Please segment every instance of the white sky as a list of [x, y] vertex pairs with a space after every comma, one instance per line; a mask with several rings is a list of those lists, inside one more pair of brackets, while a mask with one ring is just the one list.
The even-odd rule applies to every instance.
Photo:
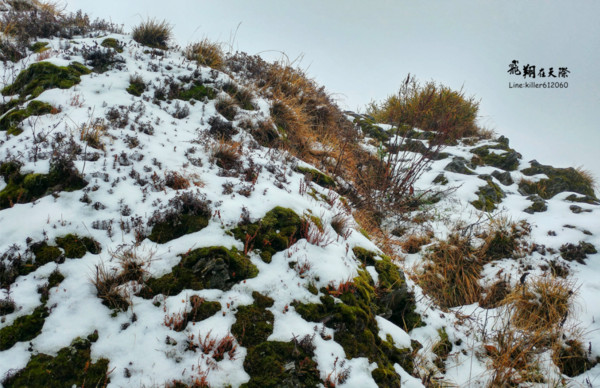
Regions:
[[[600, 102], [600, 2], [592, 0], [569, 2], [551, 0], [503, 1], [478, 0], [444, 1], [354, 0], [306, 0], [294, 2], [275, 0], [250, 1], [244, 0], [67, 0], [67, 10], [82, 9], [93, 17], [101, 17], [125, 25], [126, 31], [148, 17], [165, 19], [173, 25], [176, 42], [183, 46], [206, 37], [250, 54], [260, 54], [268, 59], [278, 59], [284, 51], [291, 60], [303, 55], [300, 66], [336, 97], [342, 107], [360, 112], [370, 100], [380, 101], [395, 91], [409, 72], [422, 81], [436, 81], [481, 99], [481, 123], [510, 138], [512, 146], [522, 153], [525, 161], [536, 158], [539, 162], [564, 167], [582, 165], [600, 179], [600, 133], [596, 118]], [[522, 82], [523, 78], [507, 74], [508, 65], [515, 58], [522, 65], [529, 64], [547, 68], [567, 67], [570, 71], [567, 89], [509, 89], [509, 82]], [[535, 81], [549, 80], [536, 77]]]

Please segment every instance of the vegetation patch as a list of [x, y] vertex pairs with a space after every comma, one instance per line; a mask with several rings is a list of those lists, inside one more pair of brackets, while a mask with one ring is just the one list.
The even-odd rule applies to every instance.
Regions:
[[564, 374], [570, 377], [575, 377], [583, 373], [597, 365], [598, 361], [593, 361], [588, 358], [583, 345], [579, 340], [569, 340], [554, 353], [554, 361], [559, 368], [562, 374]]
[[444, 363], [448, 357], [451, 351], [453, 346], [449, 339], [448, 335], [444, 327], [438, 330], [439, 340], [433, 345], [432, 352], [438, 357], [435, 361], [436, 366], [442, 371], [445, 371]]
[[67, 258], [80, 258], [84, 256], [87, 252], [94, 254], [99, 254], [101, 250], [100, 244], [92, 238], [88, 237], [80, 237], [76, 235], [72, 234], [68, 234], [62, 237], [57, 237], [56, 240], [57, 245], [63, 249]]
[[334, 180], [329, 176], [315, 169], [297, 166], [295, 170], [309, 177], [309, 180], [321, 186], [328, 188], [335, 188], [336, 184]]
[[0, 131], [7, 131], [8, 134], [15, 135], [22, 133], [22, 129], [18, 125], [30, 116], [39, 116], [58, 112], [58, 110], [51, 105], [47, 103], [35, 100], [29, 103], [24, 109], [19, 109], [11, 111], [0, 119]]
[[531, 167], [522, 170], [523, 174], [530, 176], [538, 174], [546, 174], [548, 177], [535, 182], [523, 179], [519, 184], [520, 191], [525, 194], [537, 194], [544, 199], [549, 199], [561, 192], [569, 191], [578, 193], [596, 200], [594, 189], [594, 181], [588, 174], [581, 170], [570, 168], [556, 168], [546, 165], [542, 165], [535, 161], [531, 161]]
[[250, 348], [244, 362], [244, 369], [251, 376], [250, 381], [242, 385], [242, 387], [249, 388], [278, 387], [319, 387], [321, 382], [316, 362], [311, 359], [314, 355], [312, 346], [303, 346], [293, 342], [264, 341], [256, 346]]
[[[329, 288], [326, 295], [322, 296], [320, 304], [302, 304], [297, 302], [293, 304], [296, 310], [305, 320], [315, 322], [323, 322], [326, 326], [335, 330], [335, 340], [344, 348], [347, 358], [366, 357], [372, 362], [376, 362], [378, 366], [371, 374], [379, 386], [400, 386], [400, 380], [393, 368], [394, 363], [399, 363], [407, 372], [412, 373], [413, 369], [413, 361], [410, 349], [399, 349], [389, 342], [381, 339], [378, 335], [379, 331], [375, 317], [380, 308], [376, 303], [375, 289], [372, 280], [366, 271], [360, 271], [358, 276], [353, 282], [343, 283], [336, 289]], [[336, 296], [340, 301], [335, 300], [332, 295]]]
[[48, 42], [43, 42], [39, 41], [34, 43], [28, 48], [33, 52], [36, 53], [40, 53], [49, 49], [48, 44]]
[[368, 117], [364, 116], [359, 116], [354, 119], [354, 123], [359, 126], [363, 133], [367, 136], [378, 140], [382, 143], [387, 143], [390, 137], [389, 133], [380, 127], [376, 125], [374, 120]]
[[107, 38], [102, 41], [101, 46], [114, 49], [116, 52], [121, 53], [123, 52], [123, 45], [117, 39], [113, 38]]
[[171, 26], [165, 21], [158, 21], [154, 19], [150, 19], [133, 28], [132, 33], [132, 38], [137, 42], [148, 47], [166, 50], [167, 48], [167, 44], [171, 38], [172, 30]]
[[25, 368], [3, 381], [4, 387], [40, 387], [59, 388], [75, 386], [80, 387], [88, 386], [93, 387], [104, 387], [109, 383], [108, 370], [109, 359], [100, 359], [95, 362], [91, 361], [91, 343], [89, 338], [94, 339], [91, 335], [88, 339], [78, 338], [74, 340], [69, 347], [62, 348], [55, 357], [44, 354], [37, 354], [32, 357]]
[[35, 257], [35, 265], [40, 266], [50, 262], [60, 262], [64, 260], [63, 252], [56, 246], [48, 245], [46, 241], [42, 241], [35, 243], [31, 244], [30, 248], [29, 248]]
[[40, 334], [45, 321], [49, 314], [47, 308], [43, 305], [34, 310], [30, 315], [20, 317], [16, 319], [12, 325], [0, 329], [0, 351], [9, 349], [18, 342], [29, 341], [36, 337]]
[[255, 291], [252, 293], [255, 303], [247, 306], [240, 306], [236, 314], [236, 321], [233, 325], [231, 331], [241, 345], [248, 348], [254, 347], [262, 343], [266, 342], [267, 338], [272, 334], [273, 330], [274, 317], [271, 311], [265, 310], [274, 304], [274, 300]]
[[588, 254], [593, 254], [597, 253], [597, 249], [593, 244], [582, 241], [577, 245], [570, 243], [563, 244], [559, 249], [562, 258], [568, 261], [575, 261], [581, 264], [585, 264], [584, 259], [586, 259]]
[[235, 238], [245, 243], [245, 253], [255, 249], [259, 249], [261, 258], [266, 262], [270, 262], [273, 254], [285, 250], [296, 241], [301, 238], [302, 220], [293, 210], [281, 207], [276, 207], [270, 211], [260, 220], [254, 223], [242, 224], [231, 231]]
[[[488, 145], [475, 148], [471, 152], [478, 156], [480, 159], [481, 164], [489, 165], [507, 171], [513, 171], [518, 168], [521, 155], [509, 147], [502, 144], [496, 145]], [[490, 150], [503, 150], [506, 151], [500, 154]]]
[[500, 187], [489, 179], [486, 186], [481, 186], [476, 193], [479, 198], [471, 203], [474, 207], [480, 210], [489, 212], [495, 210], [497, 204], [499, 204], [506, 195]]
[[195, 295], [190, 298], [191, 311], [187, 313], [186, 318], [187, 321], [195, 322], [199, 322], [210, 317], [214, 315], [221, 310], [222, 307], [220, 303], [215, 301], [207, 301]]
[[126, 89], [129, 94], [139, 97], [146, 89], [146, 85], [142, 77], [140, 76], [131, 76], [130, 79], [130, 84], [128, 88]]
[[207, 226], [211, 215], [209, 204], [196, 197], [191, 193], [183, 193], [170, 200], [167, 210], [155, 212], [148, 222], [148, 225], [152, 227], [152, 231], [148, 237], [151, 241], [162, 244], [187, 234], [193, 233], [201, 230]]
[[202, 41], [189, 45], [184, 52], [187, 59], [196, 61], [198, 65], [207, 66], [211, 68], [220, 70], [224, 64], [224, 55], [220, 45], [217, 43], [212, 42], [207, 39], [203, 39]]
[[252, 278], [258, 274], [258, 270], [247, 257], [243, 255], [234, 248], [229, 249], [219, 246], [208, 247], [196, 249], [181, 255], [181, 262], [172, 268], [172, 272], [161, 277], [148, 279], [139, 296], [146, 298], [151, 298], [158, 294], [175, 295], [186, 289], [196, 290], [213, 289], [229, 290], [233, 285], [245, 279]]
[[54, 191], [71, 191], [78, 190], [86, 186], [87, 182], [80, 177], [72, 162], [61, 160], [57, 160], [50, 163], [50, 170], [48, 174], [39, 174], [35, 173], [23, 175], [20, 172], [21, 164], [15, 161], [7, 162], [0, 164], [0, 175], [2, 175], [7, 185], [0, 193], [0, 210], [11, 207], [19, 203], [27, 203], [38, 199]]
[[75, 62], [66, 67], [62, 66], [57, 66], [49, 62], [39, 62], [30, 65], [28, 68], [20, 72], [13, 84], [7, 86], [2, 89], [2, 95], [13, 95], [18, 94], [23, 98], [30, 95], [32, 99], [40, 95], [43, 91], [55, 88], [66, 89], [70, 88], [81, 81], [80, 75], [90, 74], [91, 70], [79, 63]]

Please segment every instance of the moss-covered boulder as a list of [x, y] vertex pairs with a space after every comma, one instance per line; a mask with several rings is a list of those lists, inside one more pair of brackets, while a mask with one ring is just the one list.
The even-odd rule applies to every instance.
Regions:
[[254, 304], [246, 306], [240, 306], [236, 314], [236, 321], [231, 328], [231, 332], [242, 346], [250, 348], [258, 345], [266, 341], [273, 331], [274, 316], [267, 308], [272, 307], [274, 300], [255, 291], [252, 295], [255, 301]]
[[522, 170], [522, 173], [529, 176], [540, 174], [544, 174], [549, 178], [544, 178], [536, 182], [534, 182], [524, 179], [519, 184], [519, 189], [522, 194], [537, 194], [545, 199], [549, 199], [561, 192], [575, 192], [596, 199], [593, 180], [584, 173], [573, 168], [557, 168], [546, 165], [542, 165], [536, 161], [531, 161], [531, 167]]
[[175, 295], [186, 289], [196, 290], [209, 289], [215, 289], [228, 290], [235, 284], [245, 279], [252, 278], [258, 274], [258, 270], [249, 259], [234, 248], [228, 249], [221, 246], [208, 247], [196, 249], [181, 255], [181, 262], [172, 268], [172, 272], [159, 278], [151, 278], [147, 280], [139, 295], [148, 299], [158, 294]]
[[7, 131], [8, 134], [17, 135], [23, 132], [19, 125], [19, 124], [29, 117], [34, 116], [39, 116], [52, 113], [57, 111], [51, 104], [35, 100], [29, 103], [26, 108], [11, 111], [0, 119], [0, 131]]
[[8, 85], [1, 90], [3, 96], [19, 94], [23, 98], [31, 95], [32, 99], [38, 96], [44, 91], [52, 88], [69, 89], [74, 85], [80, 83], [81, 79], [80, 76], [92, 72], [80, 63], [75, 62], [67, 66], [57, 66], [49, 62], [38, 62], [31, 65], [26, 69], [20, 72], [13, 84]]
[[471, 170], [475, 167], [470, 165], [470, 163], [461, 157], [454, 157], [452, 161], [449, 164], [445, 166], [444, 170], [457, 173], [468, 175], [473, 175], [476, 173]]
[[40, 334], [46, 318], [48, 315], [48, 309], [44, 306], [40, 306], [33, 311], [30, 315], [20, 317], [15, 320], [12, 325], [0, 329], [0, 351], [8, 349], [18, 342], [29, 341], [36, 337]]
[[312, 360], [313, 354], [311, 348], [299, 346], [292, 342], [287, 342], [265, 341], [249, 349], [248, 353], [244, 362], [244, 369], [251, 376], [250, 381], [241, 386], [247, 388], [279, 387], [283, 388], [316, 387], [320, 386], [321, 382], [316, 362]]
[[281, 207], [276, 207], [270, 211], [260, 220], [254, 223], [244, 224], [240, 225], [231, 231], [235, 238], [245, 243], [245, 250], [248, 251], [255, 249], [259, 250], [261, 258], [266, 262], [270, 262], [273, 254], [285, 250], [296, 241], [301, 238], [302, 220], [293, 210]]
[[[320, 304], [303, 304], [297, 302], [293, 304], [296, 310], [305, 320], [315, 322], [323, 322], [326, 326], [335, 330], [334, 340], [342, 346], [348, 358], [367, 357], [370, 362], [376, 362], [378, 366], [372, 373], [373, 377], [380, 386], [400, 386], [400, 380], [393, 367], [394, 363], [398, 363], [410, 373], [413, 367], [412, 354], [409, 349], [399, 349], [387, 341], [382, 340], [378, 335], [379, 331], [375, 317], [378, 310], [374, 286], [370, 277], [366, 271], [360, 271], [359, 275], [352, 283], [341, 285], [336, 289], [328, 289], [326, 294], [322, 296]], [[333, 295], [337, 296], [338, 300], [334, 299]]]
[[480, 186], [478, 191], [476, 193], [479, 198], [471, 203], [474, 207], [480, 210], [485, 211], [492, 211], [496, 209], [496, 205], [500, 203], [505, 196], [506, 196], [503, 190], [496, 184], [492, 180], [488, 180], [486, 186]]
[[210, 219], [211, 213], [208, 202], [195, 197], [192, 193], [185, 193], [170, 200], [168, 209], [162, 212], [156, 211], [148, 222], [148, 226], [152, 226], [152, 231], [148, 237], [151, 241], [162, 244], [187, 234], [198, 232], [207, 226]]
[[310, 181], [314, 182], [319, 185], [324, 187], [331, 188], [335, 188], [336, 184], [334, 180], [329, 176], [315, 169], [297, 166], [296, 169], [299, 172], [309, 177]]
[[[519, 165], [519, 161], [522, 155], [514, 150], [507, 147], [502, 144], [498, 144], [496, 145], [488, 145], [475, 148], [471, 152], [478, 156], [480, 164], [496, 167], [506, 171], [513, 171], [517, 169]], [[502, 152], [497, 152], [497, 150], [504, 151]]]
[[73, 163], [68, 161], [58, 160], [51, 162], [50, 169], [48, 174], [28, 174], [24, 175], [20, 173], [21, 164], [15, 161], [5, 162], [0, 165], [0, 175], [2, 175], [7, 185], [0, 193], [0, 210], [13, 206], [19, 203], [27, 203], [38, 199], [54, 191], [71, 191], [78, 190], [86, 186], [87, 182], [82, 178], [74, 167]]
[[99, 243], [93, 239], [89, 237], [80, 237], [77, 235], [72, 234], [68, 234], [62, 237], [57, 237], [56, 240], [57, 245], [63, 249], [67, 258], [81, 258], [88, 252], [93, 254], [97, 254], [101, 252], [101, 248]]
[[105, 387], [110, 381], [108, 374], [109, 359], [100, 359], [94, 362], [91, 358], [91, 343], [89, 339], [76, 338], [69, 347], [61, 349], [55, 357], [45, 354], [37, 354], [32, 356], [26, 367], [3, 381], [4, 387], [8, 388], [15, 387], [37, 387], [60, 388], [76, 386], [81, 387]]

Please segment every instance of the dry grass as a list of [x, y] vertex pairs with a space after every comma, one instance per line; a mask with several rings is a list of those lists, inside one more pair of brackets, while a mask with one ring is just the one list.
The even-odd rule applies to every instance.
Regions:
[[591, 171], [581, 166], [575, 168], [576, 172], [579, 173], [580, 176], [585, 183], [587, 185], [594, 188], [598, 186], [598, 182], [596, 178]]
[[103, 119], [97, 119], [91, 123], [91, 121], [81, 126], [80, 131], [80, 140], [86, 142], [90, 147], [101, 150], [104, 150], [104, 144], [102, 140], [102, 136], [106, 133], [107, 126]]
[[219, 142], [214, 146], [212, 150], [211, 159], [217, 166], [222, 168], [225, 170], [238, 170], [241, 168], [240, 155], [241, 150], [239, 144], [229, 144], [225, 142]]
[[555, 328], [563, 322], [571, 310], [571, 301], [576, 291], [573, 282], [569, 280], [557, 277], [542, 277], [527, 281], [517, 287], [505, 298], [504, 303], [514, 305], [513, 324], [519, 329], [531, 331], [548, 331]]
[[219, 43], [212, 42], [205, 38], [199, 42], [191, 44], [186, 48], [184, 53], [187, 59], [195, 61], [200, 65], [210, 67], [214, 69], [221, 70], [224, 64], [224, 54]]
[[225, 118], [230, 121], [234, 120], [237, 113], [238, 106], [237, 102], [233, 99], [229, 97], [222, 97], [217, 100], [215, 104], [215, 108], [219, 114], [220, 114]]
[[401, 246], [404, 252], [411, 254], [418, 253], [423, 245], [429, 244], [431, 242], [431, 238], [426, 235], [410, 235], [406, 240], [402, 242]]
[[167, 45], [171, 38], [172, 32], [172, 28], [165, 20], [161, 21], [154, 19], [149, 19], [132, 29], [132, 36], [135, 41], [139, 43], [152, 48], [167, 49]]

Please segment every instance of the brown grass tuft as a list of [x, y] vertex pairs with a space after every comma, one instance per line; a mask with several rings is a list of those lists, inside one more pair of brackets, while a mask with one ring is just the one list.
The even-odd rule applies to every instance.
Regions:
[[199, 42], [191, 44], [185, 49], [185, 55], [187, 59], [195, 61], [200, 65], [210, 67], [214, 69], [221, 70], [224, 64], [224, 55], [220, 44], [212, 42], [205, 38]]
[[167, 45], [171, 38], [172, 34], [172, 28], [165, 20], [161, 21], [154, 19], [149, 19], [132, 29], [132, 36], [135, 41], [141, 44], [152, 48], [163, 49], [167, 49]]

